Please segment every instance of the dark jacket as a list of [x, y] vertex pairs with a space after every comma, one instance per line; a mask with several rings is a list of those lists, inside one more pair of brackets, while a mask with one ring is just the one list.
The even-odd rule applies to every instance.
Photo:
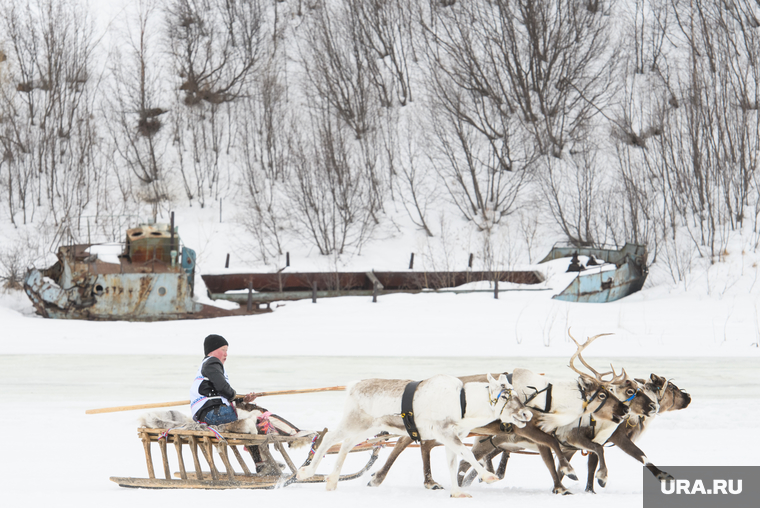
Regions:
[[[210, 357], [203, 365], [201, 369], [201, 374], [206, 379], [201, 382], [198, 390], [201, 395], [208, 397], [222, 396], [231, 402], [234, 398], [236, 392], [227, 381], [225, 377], [225, 373], [223, 364], [218, 358]], [[206, 411], [214, 407], [223, 405], [222, 399], [212, 398], [207, 401], [196, 414], [201, 415]]]

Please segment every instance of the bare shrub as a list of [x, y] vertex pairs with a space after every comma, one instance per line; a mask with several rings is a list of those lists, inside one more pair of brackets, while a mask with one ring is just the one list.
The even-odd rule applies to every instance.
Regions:
[[374, 230], [372, 182], [367, 177], [366, 162], [352, 145], [329, 112], [329, 107], [321, 110], [312, 110], [309, 124], [300, 130], [289, 149], [293, 157], [292, 165], [294, 174], [288, 189], [297, 233], [305, 241], [318, 249], [321, 255], [343, 254], [349, 246], [358, 251]]

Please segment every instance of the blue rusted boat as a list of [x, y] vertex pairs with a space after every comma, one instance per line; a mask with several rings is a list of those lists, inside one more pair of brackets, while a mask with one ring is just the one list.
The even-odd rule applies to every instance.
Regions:
[[[604, 249], [567, 246], [555, 246], [540, 263], [562, 258], [572, 258], [571, 267], [579, 274], [564, 290], [552, 298], [565, 301], [576, 302], [605, 303], [617, 300], [641, 290], [648, 274], [647, 262], [647, 251], [645, 246], [627, 243], [620, 249]], [[578, 256], [588, 256], [588, 261], [585, 267], [578, 261]]]
[[[58, 262], [44, 270], [30, 269], [25, 276], [24, 288], [39, 315], [50, 318], [100, 320], [151, 321], [229, 316], [250, 313], [245, 309], [223, 309], [202, 304], [194, 300], [195, 251], [182, 245], [173, 224], [143, 224], [127, 230], [125, 243], [112, 244], [80, 244], [59, 247]], [[252, 312], [259, 312], [258, 305]]]

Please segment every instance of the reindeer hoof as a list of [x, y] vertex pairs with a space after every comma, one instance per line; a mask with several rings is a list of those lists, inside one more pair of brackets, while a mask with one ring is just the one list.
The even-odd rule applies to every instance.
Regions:
[[493, 483], [499, 481], [499, 477], [496, 475], [492, 473], [488, 473], [482, 477], [482, 481], [488, 484]]
[[597, 480], [600, 487], [605, 488], [607, 483], [607, 480], [605, 479], [599, 478]]
[[444, 490], [442, 486], [436, 482], [425, 482], [424, 486], [425, 486], [426, 489], [433, 490]]
[[588, 487], [584, 490], [588, 493], [592, 494], [596, 494], [596, 493], [593, 488], [593, 486], [589, 487]]
[[469, 498], [473, 497], [469, 494], [465, 492], [460, 491], [458, 492], [452, 492], [450, 497], [453, 498]]
[[661, 472], [658, 476], [657, 474], [657, 479], [661, 482], [668, 482], [676, 480], [673, 476], [665, 472]]
[[577, 481], [578, 481], [578, 478], [572, 466], [568, 465], [569, 466], [564, 466], [560, 468], [559, 472], [562, 477], [566, 476], [572, 480]]
[[571, 495], [572, 493], [565, 488], [563, 487], [557, 487], [552, 490], [552, 493], [556, 494], [565, 495]]

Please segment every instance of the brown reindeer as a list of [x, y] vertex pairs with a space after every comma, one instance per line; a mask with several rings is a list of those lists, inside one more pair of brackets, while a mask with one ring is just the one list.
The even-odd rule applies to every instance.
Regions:
[[[613, 444], [632, 457], [640, 462], [660, 481], [672, 481], [673, 477], [652, 464], [642, 450], [633, 443], [643, 434], [654, 419], [648, 415], [635, 418], [629, 418], [625, 425], [620, 425], [610, 437], [607, 442]], [[649, 393], [654, 397], [657, 402], [658, 408], [654, 416], [667, 412], [686, 408], [691, 403], [691, 396], [663, 377], [651, 374], [649, 380], [635, 379]], [[594, 493], [592, 477], [597, 465], [596, 456], [588, 455], [588, 475], [586, 491]]]
[[[562, 443], [562, 452], [554, 451], [561, 463], [570, 459], [577, 449], [583, 449], [593, 451], [589, 456], [595, 458], [594, 469], [600, 460], [604, 464], [603, 445], [607, 436], [614, 432], [619, 420], [605, 420], [600, 417], [595, 418], [591, 416], [585, 421], [580, 420], [577, 424], [559, 427], [552, 432]], [[599, 373], [582, 358], [582, 351], [603, 334], [589, 338], [582, 346], [570, 335], [577, 347], [576, 353], [570, 359], [570, 368], [580, 375], [580, 380], [591, 377], [575, 368], [574, 360], [578, 358], [586, 368], [593, 373], [595, 380], [609, 388], [610, 392], [628, 406], [630, 413], [646, 417], [656, 411], [656, 405], [635, 380], [628, 378], [624, 370], [620, 375], [616, 374], [613, 367], [611, 372]], [[473, 453], [478, 459], [485, 458], [487, 467], [491, 467], [490, 460], [499, 453], [503, 452], [502, 460], [496, 473], [500, 478], [504, 475], [510, 452], [523, 448], [536, 449], [534, 445], [521, 439], [517, 436], [499, 435], [487, 440], [482, 440], [473, 447]], [[554, 467], [553, 460], [548, 450], [537, 448], [551, 474], [554, 484], [553, 492], [565, 494], [569, 493], [561, 483], [563, 472], [557, 473]], [[607, 478], [606, 469], [604, 465], [597, 476], [600, 485], [605, 486]], [[466, 485], [471, 477], [464, 477], [463, 473], [469, 468], [463, 463], [460, 468], [460, 477]], [[541, 424], [541, 415], [535, 415], [536, 424]], [[604, 381], [605, 375], [613, 375], [611, 381]], [[593, 482], [593, 470], [588, 481]]]

